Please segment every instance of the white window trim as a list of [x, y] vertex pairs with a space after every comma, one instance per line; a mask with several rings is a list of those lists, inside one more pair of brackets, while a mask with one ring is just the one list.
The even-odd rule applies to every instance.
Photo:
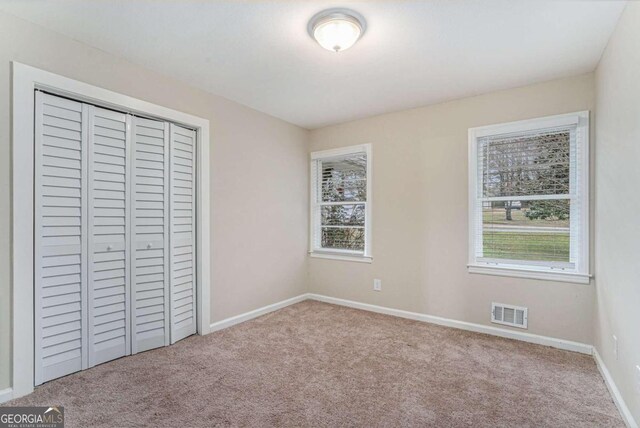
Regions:
[[[589, 111], [577, 112], [494, 125], [472, 128], [468, 132], [469, 189], [468, 194], [469, 224], [468, 273], [547, 280], [586, 284], [590, 283], [591, 277], [590, 273], [589, 200], [589, 183], [590, 179], [589, 170], [590, 163], [589, 146]], [[568, 125], [577, 125], [577, 140], [581, 146], [579, 162], [583, 167], [579, 172], [579, 179], [581, 199], [581, 222], [579, 226], [581, 247], [579, 251], [579, 259], [575, 268], [571, 270], [563, 270], [559, 267], [526, 265], [518, 265], [517, 263], [484, 261], [477, 260], [475, 256], [477, 215], [475, 208], [477, 195], [477, 141], [481, 137], [519, 132], [524, 132], [547, 128], [558, 127]]]
[[12, 274], [11, 327], [12, 360], [10, 372], [14, 399], [30, 393], [34, 390], [34, 232], [33, 228], [34, 212], [34, 90], [40, 89], [80, 101], [162, 119], [187, 126], [197, 130], [197, 210], [196, 214], [197, 240], [196, 290], [197, 294], [197, 330], [199, 335], [210, 333], [210, 293], [211, 283], [210, 250], [209, 133], [209, 121], [201, 118], [163, 107], [16, 62], [12, 62], [12, 128], [11, 139], [12, 151], [11, 180], [12, 184], [11, 233]]
[[[336, 260], [372, 263], [373, 259], [372, 252], [372, 169], [372, 151], [371, 144], [362, 144], [352, 146], [313, 152], [310, 153], [310, 220], [309, 226], [310, 230], [309, 249], [309, 254], [311, 257]], [[316, 206], [317, 190], [315, 184], [316, 178], [313, 174], [314, 168], [314, 163], [319, 159], [353, 154], [366, 152], [367, 162], [367, 198], [365, 206], [365, 247], [362, 253], [356, 251], [333, 249], [332, 250], [317, 248], [314, 245], [314, 237], [316, 233], [316, 220], [314, 216]]]

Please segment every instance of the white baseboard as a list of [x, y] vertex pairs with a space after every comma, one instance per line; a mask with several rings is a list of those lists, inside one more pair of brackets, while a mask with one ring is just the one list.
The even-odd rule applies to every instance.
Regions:
[[593, 354], [598, 368], [613, 399], [626, 425], [630, 428], [638, 428], [638, 425], [626, 404], [609, 371], [608, 370], [596, 348], [594, 347]]
[[269, 305], [235, 316], [224, 319], [211, 324], [209, 332], [213, 332], [227, 328], [277, 310], [296, 303], [306, 300], [309, 296], [306, 294], [301, 294], [301, 295], [288, 299]]
[[565, 350], [591, 355], [593, 349], [592, 345], [518, 331], [455, 320], [446, 318], [401, 310], [368, 304], [310, 293], [307, 298], [319, 301], [395, 316], [429, 323], [481, 333], [543, 345]]
[[13, 389], [11, 388], [7, 388], [0, 390], [0, 404], [8, 401], [12, 399], [13, 397]]
[[472, 323], [435, 316], [368, 304], [311, 293], [307, 293], [232, 317], [210, 324], [211, 333], [249, 320], [299, 302], [309, 299], [379, 313], [460, 329], [543, 345], [565, 350], [591, 355], [593, 351], [592, 345], [539, 335], [518, 331], [514, 331], [502, 328]]

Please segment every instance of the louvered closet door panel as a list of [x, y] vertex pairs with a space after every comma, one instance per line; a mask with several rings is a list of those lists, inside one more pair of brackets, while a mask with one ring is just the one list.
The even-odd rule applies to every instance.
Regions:
[[133, 352], [139, 352], [169, 344], [169, 274], [168, 270], [169, 204], [168, 124], [143, 118], [133, 117], [133, 138], [134, 142], [133, 157], [133, 199], [132, 231], [134, 235], [133, 268]]
[[89, 305], [88, 333], [89, 343], [89, 367], [130, 354], [129, 311], [129, 282], [127, 216], [128, 206], [127, 185], [128, 181], [127, 166], [127, 151], [130, 138], [127, 133], [127, 115], [89, 105], [89, 209], [88, 216], [90, 232], [89, 237], [89, 281], [88, 285]]
[[171, 280], [171, 344], [196, 332], [195, 245], [195, 183], [196, 135], [195, 131], [171, 124], [171, 193], [170, 197], [171, 205], [171, 251], [170, 258]]
[[86, 368], [87, 344], [84, 338], [86, 334], [86, 252], [85, 248], [87, 228], [85, 224], [87, 203], [83, 189], [86, 182], [87, 167], [85, 112], [82, 104], [36, 91], [35, 134], [35, 324], [35, 383], [40, 384], [49, 380]]

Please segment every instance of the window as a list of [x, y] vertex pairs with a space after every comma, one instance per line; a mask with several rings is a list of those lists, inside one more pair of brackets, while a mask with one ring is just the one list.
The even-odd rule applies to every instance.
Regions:
[[371, 262], [371, 148], [369, 144], [311, 153], [311, 220], [310, 255], [316, 257]]
[[469, 220], [469, 272], [585, 283], [589, 282], [589, 255], [588, 146], [589, 112], [582, 112], [517, 122], [469, 129]]

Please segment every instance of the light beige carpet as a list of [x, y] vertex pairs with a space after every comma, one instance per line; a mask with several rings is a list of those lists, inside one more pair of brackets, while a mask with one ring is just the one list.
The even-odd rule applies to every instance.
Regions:
[[592, 358], [585, 355], [311, 301], [306, 301], [205, 337], [191, 337], [172, 346], [120, 359], [40, 386], [31, 394], [6, 405], [64, 405], [68, 427], [101, 427], [310, 426], [322, 426], [544, 427], [624, 426]]

